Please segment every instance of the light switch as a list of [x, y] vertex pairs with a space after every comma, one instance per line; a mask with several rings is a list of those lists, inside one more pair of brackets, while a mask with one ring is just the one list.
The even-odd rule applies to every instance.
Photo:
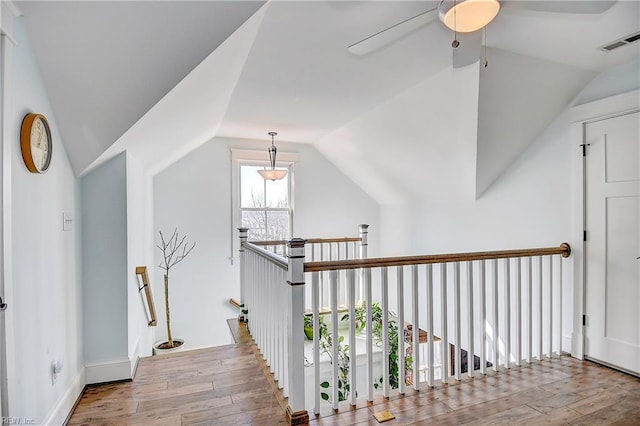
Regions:
[[69, 231], [73, 229], [73, 214], [70, 212], [63, 212], [63, 231]]

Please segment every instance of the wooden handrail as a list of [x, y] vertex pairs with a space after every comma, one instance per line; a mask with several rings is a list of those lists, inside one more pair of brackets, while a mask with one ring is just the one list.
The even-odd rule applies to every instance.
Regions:
[[304, 262], [304, 272], [314, 272], [334, 270], [340, 270], [385, 267], [426, 264], [457, 262], [494, 259], [554, 255], [559, 254], [567, 258], [571, 252], [571, 246], [567, 243], [563, 243], [558, 247], [495, 251], [431, 255], [361, 259], [355, 259], [336, 261]]
[[232, 298], [230, 298], [229, 303], [235, 307], [239, 309], [241, 306], [240, 302], [239, 302]]
[[[306, 239], [306, 244], [334, 243], [349, 242], [360, 242], [362, 238], [358, 237], [337, 237], [335, 238], [314, 238]], [[250, 241], [250, 243], [259, 246], [271, 246], [286, 245], [287, 241], [285, 240], [273, 240], [269, 241]]]

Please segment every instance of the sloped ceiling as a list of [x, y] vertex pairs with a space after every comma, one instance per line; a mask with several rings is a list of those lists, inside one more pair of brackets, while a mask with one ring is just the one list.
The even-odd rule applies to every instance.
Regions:
[[[350, 55], [345, 47], [390, 25], [438, 5], [438, 1], [268, 1], [260, 10], [259, 18], [249, 19], [263, 2], [142, 2], [51, 2], [21, 4], [62, 135], [77, 174], [123, 149], [132, 149], [158, 171], [215, 135], [267, 141], [267, 131], [279, 131], [277, 140], [313, 144], [382, 203], [405, 200], [428, 188], [443, 196], [451, 192], [435, 184], [455, 185], [437, 173], [460, 171], [465, 186], [458, 193], [475, 196], [477, 175], [487, 184], [505, 167], [502, 163], [475, 162], [479, 130], [493, 122], [477, 110], [486, 106], [477, 63], [461, 70], [451, 69], [451, 32], [437, 21], [410, 33], [382, 49], [363, 56]], [[487, 45], [504, 52], [505, 61], [490, 60], [490, 67], [511, 67], [510, 59], [526, 57], [532, 62], [555, 63], [578, 71], [579, 77], [569, 91], [544, 108], [563, 108], [572, 90], [591, 74], [640, 58], [640, 50], [631, 45], [606, 54], [596, 47], [639, 29], [640, 1], [620, 1], [601, 15], [580, 15], [509, 11], [506, 7], [491, 24], [487, 32]], [[208, 106], [197, 116], [186, 105], [193, 99]], [[158, 138], [145, 129], [154, 129], [166, 136], [162, 149], [157, 149]], [[522, 136], [522, 147], [535, 138], [539, 126]], [[549, 84], [554, 77], [541, 66], [541, 85]], [[490, 89], [491, 97], [503, 90], [498, 77]], [[385, 161], [385, 153], [393, 153], [396, 162]], [[519, 147], [506, 157], [517, 156]], [[206, 96], [217, 98], [207, 104]], [[463, 141], [453, 145], [442, 142]]]
[[491, 67], [481, 69], [477, 111], [478, 117], [476, 179], [476, 198], [480, 197], [502, 172], [555, 118], [596, 74], [595, 72], [555, 62], [547, 61], [496, 49], [488, 49], [487, 54], [491, 61]]
[[263, 5], [264, 1], [69, 1], [21, 1], [17, 4], [22, 11], [29, 36], [42, 72], [43, 79], [74, 170], [78, 174], [97, 158], [156, 103]]

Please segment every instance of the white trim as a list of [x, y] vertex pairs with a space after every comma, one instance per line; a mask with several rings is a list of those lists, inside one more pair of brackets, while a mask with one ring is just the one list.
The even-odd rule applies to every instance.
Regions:
[[24, 16], [23, 15], [23, 14], [19, 7], [18, 7], [17, 3], [11, 0], [3, 0], [2, 2], [12, 13], [14, 17]]
[[[232, 266], [237, 258], [236, 254], [239, 250], [238, 243], [238, 233], [237, 229], [240, 225], [240, 203], [239, 199], [240, 171], [240, 163], [253, 163], [256, 165], [269, 165], [269, 158], [266, 150], [251, 150], [230, 148], [231, 170], [231, 223], [230, 252], [229, 259]], [[293, 237], [294, 233], [295, 201], [294, 193], [295, 189], [295, 166], [300, 158], [300, 154], [295, 152], [278, 151], [276, 165], [280, 167], [287, 166], [289, 170], [289, 203], [291, 215], [290, 220], [290, 230]]]
[[92, 384], [131, 379], [132, 364], [129, 359], [118, 359], [116, 360], [85, 365], [86, 384]]
[[633, 90], [622, 94], [576, 106], [571, 109], [571, 121], [574, 123], [583, 123], [605, 119], [611, 116], [619, 115], [637, 109], [640, 105], [640, 90]]
[[5, 301], [9, 305], [8, 309], [1, 314], [4, 318], [4, 342], [0, 342], [4, 351], [4, 360], [0, 354], [0, 375], [3, 381], [0, 385], [2, 389], [1, 393], [2, 407], [0, 411], [4, 417], [16, 411], [17, 403], [14, 396], [17, 395], [18, 381], [15, 371], [15, 346], [14, 332], [15, 328], [13, 305], [13, 293], [12, 220], [12, 167], [13, 141], [8, 137], [9, 131], [6, 125], [9, 114], [8, 102], [11, 98], [12, 64], [12, 57], [15, 46], [9, 40], [8, 36], [2, 35], [0, 39], [0, 55], [0, 113], [0, 147], [1, 199], [2, 207], [0, 231], [0, 261], [1, 277], [0, 290]]
[[[237, 149], [231, 148], [231, 160], [253, 161], [256, 160], [268, 164], [269, 160], [269, 157], [266, 149], [262, 151], [255, 150]], [[278, 150], [277, 157], [278, 163], [293, 163], [298, 162], [300, 157], [299, 153], [282, 151]]]
[[58, 403], [49, 414], [42, 424], [49, 425], [60, 425], [64, 424], [74, 407], [76, 402], [82, 394], [83, 391], [86, 384], [85, 375], [85, 368], [83, 367]]
[[570, 352], [571, 350], [572, 340], [572, 336], [563, 333], [562, 340], [562, 346], [561, 351], [564, 352]]
[[573, 213], [574, 223], [572, 247], [572, 256], [574, 260], [573, 299], [574, 312], [571, 339], [571, 355], [577, 358], [584, 359], [584, 342], [585, 336], [582, 324], [582, 318], [585, 312], [585, 291], [584, 262], [586, 245], [583, 241], [583, 233], [585, 229], [584, 216], [584, 176], [582, 151], [580, 146], [585, 140], [584, 130], [585, 124], [625, 114], [640, 109], [640, 90], [634, 90], [629, 92], [580, 105], [571, 109], [571, 117], [572, 121], [571, 130], [572, 149], [574, 149], [573, 162], [573, 184], [574, 194]]
[[4, 35], [13, 45], [18, 45], [14, 37], [14, 19], [19, 16], [22, 16], [22, 13], [19, 9], [15, 3], [9, 0], [2, 0], [0, 3], [0, 34]]
[[133, 352], [130, 357], [130, 360], [134, 360], [134, 362], [131, 362], [131, 366], [130, 377], [134, 377], [137, 366], [140, 356], [139, 357], [140, 343], [140, 339], [141, 341], [140, 335], [139, 335], [134, 348]]

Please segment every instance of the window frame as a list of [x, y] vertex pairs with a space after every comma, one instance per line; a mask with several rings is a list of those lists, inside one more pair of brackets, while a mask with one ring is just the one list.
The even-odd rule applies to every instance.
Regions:
[[289, 203], [289, 208], [270, 208], [266, 207], [256, 208], [242, 208], [240, 195], [241, 187], [241, 165], [270, 167], [267, 151], [236, 149], [231, 149], [231, 158], [232, 162], [231, 173], [231, 231], [232, 239], [231, 248], [232, 252], [230, 258], [232, 263], [238, 256], [239, 245], [238, 228], [240, 228], [242, 211], [290, 211], [289, 226], [290, 236], [294, 236], [295, 212], [295, 201], [294, 197], [295, 177], [295, 166], [299, 159], [299, 153], [278, 151], [277, 155], [276, 168], [287, 168], [289, 177], [288, 181]]

